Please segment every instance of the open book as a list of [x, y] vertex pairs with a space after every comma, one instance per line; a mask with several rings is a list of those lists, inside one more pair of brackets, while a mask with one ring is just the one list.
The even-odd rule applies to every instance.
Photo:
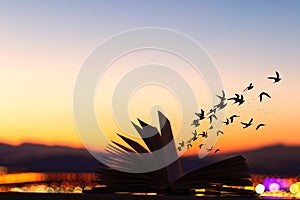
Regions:
[[[189, 195], [193, 193], [199, 193], [210, 196], [237, 196], [250, 197], [254, 195], [253, 190], [246, 190], [247, 186], [252, 186], [248, 169], [245, 159], [241, 156], [237, 156], [205, 167], [200, 168], [186, 174], [183, 173], [181, 165], [180, 158], [176, 160], [167, 166], [155, 171], [139, 173], [132, 173], [122, 170], [118, 170], [107, 167], [100, 167], [97, 172], [100, 184], [106, 185], [108, 187], [98, 188], [95, 189], [91, 192], [102, 193], [131, 192], [151, 192], [161, 194], [184, 194]], [[107, 161], [113, 165], [126, 168], [137, 166], [141, 167], [152, 164], [138, 154], [146, 153], [150, 154], [162, 148], [167, 144], [172, 151], [168, 151], [168, 156], [174, 156], [169, 153], [177, 154], [170, 122], [161, 112], [158, 111], [160, 127], [160, 134], [156, 128], [151, 126], [140, 120], [139, 121], [141, 127], [133, 123], [134, 126], [146, 145], [143, 145], [125, 136], [119, 135], [128, 145], [128, 147], [114, 141], [108, 146], [107, 150], [111, 155], [107, 157]], [[161, 159], [166, 159], [166, 155], [160, 156], [153, 154], [153, 160], [150, 162], [161, 161]], [[144, 137], [148, 134], [151, 134], [151, 137]], [[136, 157], [131, 156], [133, 153]]]

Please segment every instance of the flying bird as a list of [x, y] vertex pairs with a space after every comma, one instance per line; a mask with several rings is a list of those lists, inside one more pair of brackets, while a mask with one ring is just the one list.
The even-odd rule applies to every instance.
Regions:
[[224, 123], [226, 124], [224, 125], [229, 125], [229, 119], [227, 117], [225, 122], [221, 122]]
[[212, 117], [213, 118], [217, 120], [218, 119], [215, 114], [213, 114], [209, 116], [210, 124], [212, 124], [212, 119], [213, 121]]
[[199, 146], [200, 150], [204, 144], [200, 144]]
[[195, 131], [193, 132], [192, 133], [194, 137], [197, 136], [197, 130], [193, 130]]
[[225, 101], [221, 101], [220, 103], [214, 106], [214, 108], [216, 108], [220, 110], [226, 107], [227, 105], [228, 104], [223, 102]]
[[243, 129], [244, 128], [246, 128], [252, 125], [253, 119], [252, 117], [248, 123], [242, 122], [240, 123], [244, 125]]
[[195, 137], [195, 135], [189, 140], [192, 141], [196, 141], [198, 139], [197, 134]]
[[219, 134], [224, 134], [224, 132], [220, 130], [217, 131], [217, 136], [219, 136]]
[[191, 126], [195, 126], [196, 127], [200, 126], [199, 119], [193, 120], [193, 123], [191, 125]]
[[270, 98], [272, 97], [267, 93], [265, 92], [261, 92], [259, 95], [260, 102], [262, 102], [263, 98], [263, 96], [266, 96]]
[[220, 149], [216, 149], [214, 153], [216, 153], [220, 151]]
[[233, 115], [228, 119], [230, 119], [230, 123], [233, 123], [235, 117], [236, 118], [241, 116], [238, 116], [234, 114], [235, 115]]
[[247, 85], [247, 88], [243, 90], [245, 91], [242, 92], [248, 91], [254, 88], [253, 84], [251, 82], [248, 87]]
[[184, 147], [184, 142], [183, 140], [180, 144], [179, 142], [180, 147]]
[[212, 145], [211, 148], [207, 148], [205, 149], [209, 152], [212, 151], [213, 147]]
[[208, 137], [208, 133], [206, 132], [202, 132], [202, 134], [198, 134], [204, 138], [207, 138]]
[[221, 101], [222, 102], [226, 100], [225, 93], [223, 89], [222, 91], [222, 96], [216, 95]]
[[259, 124], [258, 124], [256, 128], [257, 131], [260, 127], [265, 126], [265, 124], [261, 124], [263, 123]]
[[230, 98], [227, 100], [234, 100], [235, 101], [234, 104], [237, 103], [238, 103], [239, 106], [245, 102], [243, 95], [235, 94], [235, 97]]
[[280, 81], [281, 79], [279, 74], [276, 70], [275, 74], [276, 72], [276, 77], [268, 77], [268, 79], [273, 79], [274, 81], [274, 83], [276, 83]]
[[210, 109], [209, 113], [207, 115], [214, 113], [215, 115], [216, 111], [216, 108], [211, 108], [213, 109]]
[[193, 140], [193, 138], [190, 138], [187, 142], [187, 144], [191, 143]]
[[191, 148], [192, 146], [192, 144], [190, 143], [188, 144], [187, 145], [187, 149]]
[[203, 109], [201, 109], [201, 113], [195, 113], [195, 115], [200, 119], [198, 120], [203, 120], [205, 118], [205, 114]]

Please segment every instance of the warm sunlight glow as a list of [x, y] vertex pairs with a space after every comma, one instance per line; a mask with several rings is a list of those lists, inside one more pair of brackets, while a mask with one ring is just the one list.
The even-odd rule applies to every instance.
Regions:
[[45, 181], [46, 179], [46, 175], [43, 173], [18, 173], [14, 174], [6, 174], [0, 175], [0, 184], [12, 184], [19, 183], [34, 182], [38, 182]]

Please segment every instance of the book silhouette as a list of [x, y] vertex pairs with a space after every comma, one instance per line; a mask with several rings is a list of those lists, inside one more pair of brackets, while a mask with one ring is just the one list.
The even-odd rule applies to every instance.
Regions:
[[[99, 182], [107, 187], [95, 188], [89, 192], [96, 193], [137, 192], [151, 192], [160, 194], [171, 195], [177, 194], [184, 195], [190, 195], [194, 193], [199, 193], [210, 196], [233, 196], [250, 197], [254, 196], [253, 190], [246, 190], [244, 186], [252, 186], [250, 179], [249, 171], [245, 159], [241, 156], [236, 156], [195, 170], [185, 174], [182, 169], [180, 157], [167, 166], [155, 171], [140, 173], [131, 173], [114, 169], [109, 167], [100, 167], [97, 171]], [[150, 164], [143, 158], [142, 153], [148, 153], [153, 156], [152, 162], [167, 160], [166, 156], [173, 156], [177, 154], [170, 122], [161, 112], [158, 112], [160, 128], [160, 134], [155, 127], [151, 126], [140, 120], [139, 121], [141, 127], [133, 123], [133, 125], [143, 140], [144, 145], [122, 135], [118, 134], [119, 136], [129, 147], [123, 145], [114, 141], [108, 147], [111, 156], [106, 157], [107, 161], [113, 164], [126, 167], [137, 166], [141, 167]], [[159, 156], [153, 153], [163, 147], [168, 144], [171, 150], [166, 154]], [[138, 156], [134, 158], [130, 157], [128, 153], [133, 153]]]

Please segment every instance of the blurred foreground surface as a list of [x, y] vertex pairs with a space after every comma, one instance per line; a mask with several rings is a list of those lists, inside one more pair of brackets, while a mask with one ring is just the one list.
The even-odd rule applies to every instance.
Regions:
[[[154, 200], [152, 199], [159, 200], [163, 200], [170, 199], [174, 200], [189, 199], [195, 199], [195, 197], [191, 196], [190, 197], [184, 196], [145, 196], [141, 195], [137, 196], [119, 195], [103, 194], [46, 194], [40, 193], [36, 194], [30, 193], [23, 194], [19, 193], [0, 193], [0, 198], [3, 199], [8, 199], [29, 200], [46, 200], [50, 199], [61, 200], [92, 200], [96, 199], [107, 200], [113, 199], [124, 200], [130, 199], [139, 200]], [[207, 199], [214, 200], [221, 199], [223, 198], [217, 197], [214, 198], [210, 197], [201, 197], [201, 199]], [[240, 198], [236, 197], [232, 198], [227, 197], [223, 199], [232, 199], [237, 200], [242, 199], [244, 200], [248, 198]]]
[[[169, 196], [152, 193], [125, 193], [121, 191], [116, 191], [114, 195], [108, 194], [93, 194], [88, 192], [95, 188], [105, 186], [97, 184], [97, 178], [94, 173], [78, 173], [64, 172], [48, 173], [28, 172], [24, 173], [0, 174], [0, 199], [75, 199], [73, 200], [80, 199], [126, 199], [130, 198], [139, 199], [162, 199], [191, 199], [197, 197], [213, 199], [219, 199], [214, 197], [204, 197], [201, 193], [203, 189], [199, 188], [195, 188], [191, 196]], [[259, 198], [266, 199], [276, 198], [283, 199], [300, 199], [300, 176], [289, 176], [263, 175], [252, 175], [252, 179], [253, 187], [243, 188], [247, 190], [252, 190], [256, 192]], [[232, 197], [235, 199], [239, 199], [239, 197]], [[223, 197], [227, 199], [231, 197]]]

